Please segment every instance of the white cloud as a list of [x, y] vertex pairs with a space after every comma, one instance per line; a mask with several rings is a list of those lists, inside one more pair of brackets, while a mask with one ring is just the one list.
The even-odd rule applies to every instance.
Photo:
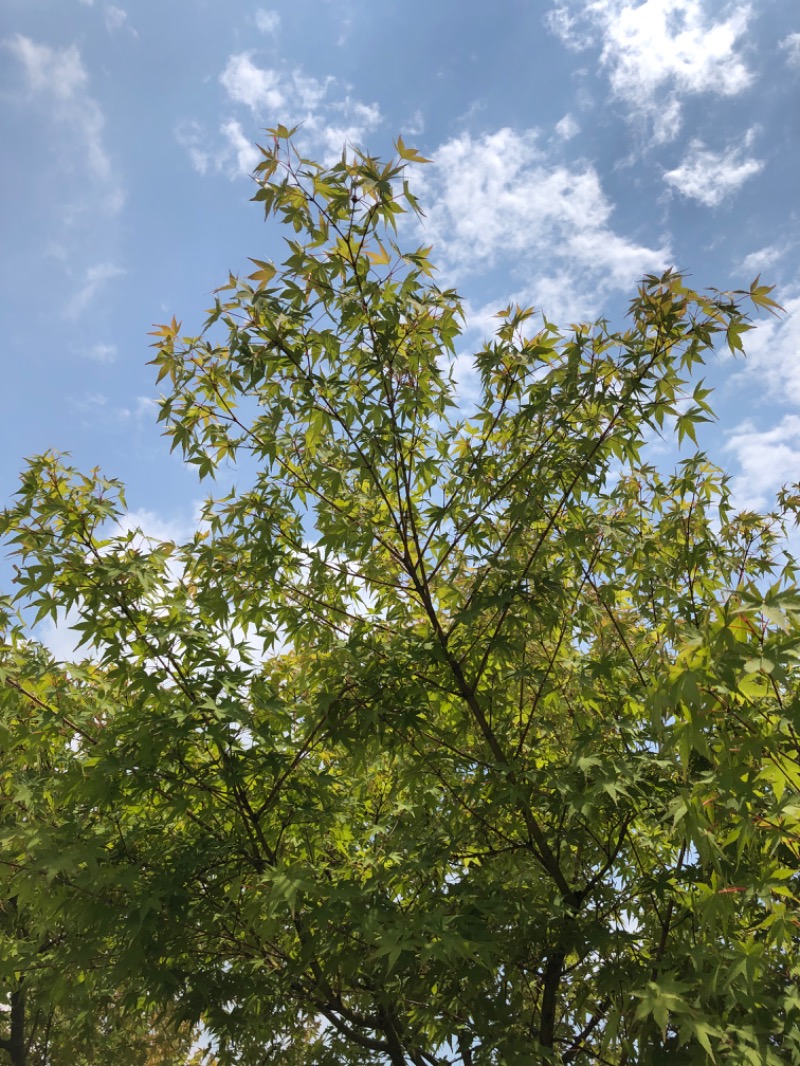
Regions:
[[82, 286], [70, 301], [66, 309], [66, 316], [71, 319], [77, 318], [87, 309], [101, 289], [112, 279], [123, 274], [124, 270], [120, 267], [110, 262], [103, 262], [87, 268]]
[[776, 263], [784, 254], [786, 249], [777, 245], [770, 245], [757, 250], [747, 255], [742, 261], [741, 265], [743, 270], [748, 271], [754, 271], [759, 274], [765, 269]]
[[208, 138], [205, 130], [199, 123], [193, 120], [181, 120], [175, 128], [175, 136], [180, 146], [186, 149], [195, 170], [201, 174], [207, 173], [212, 160], [211, 152], [208, 146]]
[[546, 15], [546, 22], [555, 35], [559, 37], [566, 46], [575, 51], [580, 51], [589, 47], [596, 39], [586, 22], [586, 12], [580, 11], [576, 14], [571, 14], [568, 3], [560, 2]]
[[556, 135], [561, 139], [565, 141], [570, 140], [580, 132], [580, 126], [571, 114], [566, 114], [555, 126]]
[[72, 398], [70, 401], [73, 407], [78, 411], [85, 412], [91, 411], [106, 407], [108, 403], [108, 399], [105, 394], [98, 392], [90, 392], [85, 394], [80, 398]]
[[128, 17], [127, 12], [113, 5], [106, 6], [105, 14], [106, 26], [111, 31], [121, 28], [125, 23]]
[[288, 120], [294, 121], [319, 105], [326, 94], [332, 78], [321, 81], [304, 74], [298, 69], [286, 72], [271, 68], [260, 68], [253, 62], [249, 53], [241, 53], [230, 56], [227, 64], [219, 78], [232, 101], [246, 105], [255, 114], [261, 116], [266, 112], [266, 118], [275, 123]]
[[77, 648], [82, 635], [72, 627], [80, 622], [80, 614], [75, 608], [66, 613], [59, 611], [56, 621], [49, 617], [36, 627], [36, 636], [58, 662], [77, 662], [87, 657], [87, 650]]
[[344, 145], [357, 145], [367, 133], [375, 129], [383, 119], [377, 104], [366, 105], [347, 97], [342, 101], [331, 104], [328, 116], [313, 116], [304, 132], [321, 145], [323, 162], [332, 163], [340, 157]]
[[48, 103], [48, 116], [54, 125], [70, 131], [74, 145], [78, 149], [76, 155], [85, 165], [94, 181], [104, 188], [103, 208], [112, 215], [121, 208], [124, 198], [122, 189], [113, 171], [104, 143], [103, 135], [105, 118], [99, 104], [88, 92], [89, 79], [78, 50], [74, 45], [59, 49], [38, 43], [23, 35], [19, 34], [4, 43], [22, 65], [29, 98]]
[[416, 109], [414, 113], [402, 123], [401, 127], [403, 136], [416, 136], [422, 134], [425, 129], [425, 121], [423, 113], [420, 109]]
[[[756, 378], [759, 392], [775, 401], [800, 406], [800, 293], [793, 295], [784, 294], [777, 297], [785, 313], [757, 320], [755, 328], [743, 338], [747, 354], [747, 363], [733, 381], [744, 385], [749, 396], [755, 391], [751, 379]], [[796, 477], [800, 481], [800, 469]]]
[[113, 5], [107, 5], [105, 9], [105, 21], [108, 32], [112, 33], [124, 28], [134, 37], [138, 37], [137, 31], [133, 29], [128, 21], [128, 14], [125, 10]]
[[29, 89], [34, 93], [48, 93], [61, 100], [74, 100], [88, 84], [88, 78], [77, 49], [74, 45], [61, 49], [54, 49], [46, 45], [40, 44], [25, 36], [19, 34], [5, 43], [23, 65]]
[[589, 165], [571, 168], [549, 159], [539, 146], [536, 131], [517, 132], [506, 128], [476, 140], [465, 133], [434, 150], [435, 165], [420, 174], [418, 181], [426, 214], [424, 226], [427, 241], [433, 241], [439, 261], [458, 278], [502, 264], [524, 283], [525, 303], [534, 300], [551, 315], [590, 313], [608, 291], [628, 287], [647, 272], [664, 268], [670, 258], [667, 247], [649, 248], [616, 233], [611, 226], [612, 207], [603, 192], [597, 172]]
[[278, 112], [285, 108], [287, 102], [281, 75], [277, 70], [260, 68], [255, 65], [247, 52], [231, 56], [220, 78], [222, 84], [232, 100], [244, 104], [255, 112], [269, 111]]
[[342, 18], [339, 23], [340, 31], [335, 44], [339, 47], [344, 47], [348, 42], [353, 24], [353, 18]]
[[780, 47], [787, 52], [787, 63], [791, 66], [800, 67], [800, 32], [790, 34], [782, 41]]
[[552, 29], [570, 48], [587, 48], [599, 40], [601, 44], [600, 64], [607, 71], [613, 94], [633, 112], [650, 120], [656, 141], [673, 139], [680, 126], [680, 96], [707, 92], [731, 96], [744, 90], [754, 79], [739, 51], [739, 41], [744, 37], [751, 15], [750, 4], [739, 0], [718, 6], [707, 0], [561, 0], [547, 18]]
[[725, 449], [735, 454], [741, 470], [732, 480], [732, 488], [736, 505], [741, 508], [760, 510], [771, 507], [776, 492], [785, 484], [797, 483], [800, 479], [800, 415], [786, 414], [779, 423], [768, 430], [760, 431], [749, 421], [742, 424], [731, 434]]
[[192, 537], [197, 528], [196, 515], [189, 519], [184, 518], [178, 519], [164, 517], [151, 510], [140, 508], [125, 513], [115, 525], [111, 535], [118, 535], [138, 531], [148, 540], [156, 543], [165, 542], [181, 543]]
[[280, 124], [301, 127], [297, 139], [302, 147], [318, 154], [327, 163], [339, 158], [344, 142], [356, 144], [383, 121], [378, 106], [355, 100], [344, 89], [344, 95], [335, 93], [338, 82], [332, 76], [322, 80], [306, 75], [301, 69], [283, 70], [256, 66], [250, 53], [239, 53], [230, 56], [220, 78], [231, 102], [246, 107], [259, 124], [252, 131], [252, 141], [242, 121], [236, 118], [226, 119], [219, 128], [222, 140], [209, 134], [194, 120], [180, 122], [176, 129], [176, 138], [189, 154], [193, 166], [199, 173], [226, 172], [238, 175], [251, 173], [259, 157], [253, 142], [266, 127]]
[[293, 70], [288, 79], [290, 87], [289, 91], [295, 93], [301, 110], [310, 111], [316, 108], [321, 104], [329, 89], [334, 84], [335, 79], [329, 76], [324, 81], [320, 81], [310, 76], [305, 75], [299, 70]]
[[245, 136], [241, 123], [233, 118], [221, 124], [219, 131], [223, 140], [216, 140], [208, 134], [204, 127], [194, 121], [182, 121], [176, 128], [176, 138], [179, 144], [187, 150], [193, 167], [201, 176], [210, 172], [219, 173], [227, 173], [230, 177], [245, 176], [251, 174], [260, 156], [255, 144]]
[[87, 358], [99, 363], [110, 363], [116, 360], [118, 352], [117, 346], [113, 344], [109, 344], [100, 342], [95, 344], [83, 352]]
[[101, 426], [106, 430], [120, 430], [126, 426], [126, 433], [132, 425], [140, 425], [144, 422], [156, 423], [159, 403], [155, 398], [147, 396], [137, 396], [128, 404], [118, 405], [110, 402], [108, 396], [101, 392], [87, 392], [79, 396], [72, 396], [68, 398], [69, 405], [79, 418], [82, 425], [96, 429]]
[[137, 419], [152, 418], [155, 422], [160, 406], [160, 401], [152, 397], [140, 396], [136, 398], [134, 410], [134, 415]]
[[315, 112], [321, 107], [342, 107], [325, 99], [336, 80], [330, 76], [322, 81], [305, 74], [298, 68], [288, 71], [259, 67], [253, 61], [249, 52], [230, 55], [227, 65], [220, 76], [220, 80], [232, 101], [245, 105], [258, 117], [267, 120], [271, 125], [279, 122], [294, 124], [301, 122], [315, 126], [319, 125], [319, 118]]
[[138, 396], [131, 406], [117, 408], [114, 412], [114, 418], [117, 423], [124, 421], [132, 421], [140, 422], [147, 419], [156, 422], [159, 404], [157, 400], [151, 397]]
[[279, 31], [281, 23], [280, 15], [276, 11], [265, 9], [260, 9], [256, 11], [254, 18], [255, 24], [258, 30], [268, 36], [276, 36]]
[[763, 162], [752, 157], [745, 156], [744, 151], [752, 139], [752, 129], [739, 144], [730, 145], [724, 152], [716, 152], [706, 147], [700, 139], [692, 141], [686, 156], [678, 167], [664, 174], [664, 180], [683, 195], [710, 207], [716, 206], [733, 193], [748, 179], [763, 170]]
[[235, 120], [230, 120], [221, 126], [221, 131], [227, 140], [236, 162], [236, 173], [240, 175], [248, 175], [252, 173], [262, 155], [254, 144], [245, 137], [240, 123]]

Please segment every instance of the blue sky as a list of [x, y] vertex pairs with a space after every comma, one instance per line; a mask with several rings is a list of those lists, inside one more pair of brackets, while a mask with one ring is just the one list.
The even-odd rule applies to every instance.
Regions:
[[51, 448], [69, 451], [80, 468], [99, 467], [126, 482], [132, 515], [156, 535], [182, 535], [206, 490], [168, 449], [155, 422], [155, 388], [146, 332], [175, 314], [190, 332], [201, 321], [214, 287], [248, 266], [247, 257], [281, 258], [281, 238], [249, 200], [255, 142], [269, 125], [300, 123], [308, 152], [334, 159], [346, 140], [385, 157], [398, 133], [436, 162], [416, 177], [442, 281], [460, 288], [470, 312], [457, 371], [468, 395], [471, 352], [493, 325], [492, 314], [511, 299], [541, 307], [556, 322], [621, 312], [642, 273], [675, 265], [690, 272], [697, 286], [743, 287], [758, 273], [774, 284], [788, 314], [751, 332], [747, 363], [721, 358], [711, 373], [720, 420], [704, 443], [734, 476], [740, 503], [765, 506], [781, 482], [800, 479], [800, 11], [797, 0], [495, 0], [403, 0], [302, 0], [265, 6], [245, 0], [231, 6], [207, 1], [4, 0], [0, 14], [0, 111], [4, 431], [0, 470], [3, 499], [13, 492], [24, 457]]

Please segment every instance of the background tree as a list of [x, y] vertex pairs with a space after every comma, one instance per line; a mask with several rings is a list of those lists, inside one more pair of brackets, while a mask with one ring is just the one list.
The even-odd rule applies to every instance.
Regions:
[[[228, 279], [200, 336], [184, 336], [175, 320], [157, 330], [155, 366], [167, 389], [160, 416], [174, 444], [203, 477], [234, 464], [247, 484], [207, 503], [200, 532], [183, 546], [113, 532], [125, 502], [115, 481], [77, 473], [55, 454], [33, 459], [2, 525], [18, 562], [16, 602], [39, 617], [71, 610], [94, 659], [65, 665], [29, 652], [24, 630], [8, 622], [2, 712], [33, 750], [57, 750], [60, 769], [34, 764], [18, 809], [13, 891], [56, 885], [69, 945], [100, 959], [112, 986], [137, 989], [215, 1034], [220, 1062], [445, 1064], [800, 1062], [797, 983], [798, 727], [798, 599], [782, 536], [800, 501], [787, 491], [774, 515], [733, 514], [727, 480], [698, 453], [665, 475], [641, 458], [654, 433], [691, 439], [710, 414], [708, 390], [691, 378], [718, 339], [737, 351], [748, 326], [743, 303], [775, 307], [758, 278], [747, 293], [698, 295], [675, 272], [643, 280], [626, 326], [535, 327], [532, 309], [506, 307], [496, 334], [476, 356], [481, 396], [467, 410], [450, 377], [461, 312], [456, 295], [435, 286], [426, 248], [404, 253], [393, 239], [399, 215], [418, 209], [403, 168], [420, 157], [402, 143], [389, 164], [358, 154], [326, 169], [297, 155], [281, 127], [256, 172], [256, 200], [293, 229], [282, 270], [262, 259], [249, 279]], [[47, 794], [53, 813], [44, 842], [38, 805]]]

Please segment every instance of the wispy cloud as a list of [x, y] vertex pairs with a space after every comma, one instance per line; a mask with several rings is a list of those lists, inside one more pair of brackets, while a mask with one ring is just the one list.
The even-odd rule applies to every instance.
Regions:
[[235, 159], [235, 173], [246, 175], [252, 173], [260, 158], [260, 153], [254, 143], [246, 137], [240, 122], [232, 119], [222, 125], [221, 132], [226, 139]]
[[555, 134], [562, 140], [566, 141], [571, 139], [577, 135], [580, 131], [580, 126], [573, 116], [568, 113], [555, 125]]
[[321, 81], [305, 74], [298, 68], [286, 71], [275, 68], [263, 68], [254, 63], [249, 52], [230, 55], [227, 65], [219, 77], [231, 100], [246, 105], [255, 115], [275, 114], [278, 122], [285, 116], [294, 119], [314, 110], [321, 104], [329, 88], [335, 79], [329, 77]]
[[751, 19], [750, 4], [742, 1], [718, 5], [706, 0], [559, 0], [547, 19], [550, 27], [568, 47], [582, 50], [600, 44], [600, 65], [608, 74], [613, 96], [624, 104], [630, 113], [648, 120], [656, 142], [673, 139], [681, 126], [681, 98], [688, 94], [709, 93], [734, 96], [752, 83], [753, 75], [745, 63], [740, 47]]
[[[79, 647], [81, 636], [80, 632], [74, 628], [80, 621], [80, 613], [74, 608], [67, 612], [59, 611], [56, 621], [49, 617], [42, 621], [35, 629], [37, 638], [51, 653], [58, 662], [79, 662], [82, 658], [89, 657], [87, 651]], [[88, 6], [92, 6], [88, 0], [80, 0]]]
[[89, 307], [99, 292], [107, 283], [125, 272], [122, 268], [110, 262], [103, 262], [87, 268], [82, 285], [69, 302], [65, 311], [66, 317], [70, 319], [76, 319]]
[[110, 363], [115, 361], [118, 353], [117, 345], [99, 342], [81, 351], [86, 357], [95, 362], [102, 363]]
[[54, 49], [46, 45], [38, 43], [23, 35], [19, 34], [4, 43], [22, 64], [29, 88], [34, 93], [46, 93], [59, 100], [74, 101], [82, 95], [88, 83], [88, 76], [83, 66], [78, 50], [74, 45], [61, 49]]
[[412, 115], [407, 118], [401, 125], [403, 135], [408, 136], [417, 136], [423, 133], [425, 129], [425, 119], [421, 109], [416, 109]]
[[[193, 166], [199, 173], [226, 172], [233, 176], [249, 174], [257, 161], [258, 154], [250, 137], [255, 138], [268, 126], [282, 124], [302, 126], [297, 140], [329, 161], [338, 157], [345, 142], [356, 143], [382, 122], [382, 116], [377, 105], [352, 98], [346, 88], [333, 77], [318, 79], [307, 75], [299, 68], [260, 67], [254, 60], [251, 52], [231, 54], [219, 78], [230, 103], [246, 109], [239, 117], [230, 117], [221, 123], [216, 134], [210, 134], [205, 127], [194, 120], [185, 120], [176, 126], [176, 138], [189, 154]], [[246, 125], [248, 114], [258, 123], [249, 130]]]
[[262, 33], [268, 36], [276, 36], [280, 30], [281, 20], [279, 13], [273, 10], [265, 9], [258, 9], [255, 14], [254, 21], [257, 29]]
[[377, 128], [383, 120], [378, 104], [364, 104], [347, 96], [342, 100], [332, 102], [325, 117], [317, 117], [308, 132], [322, 146], [324, 159], [330, 161], [340, 157], [344, 144], [358, 144], [367, 133]]
[[800, 32], [790, 34], [782, 40], [780, 46], [786, 53], [786, 60], [789, 65], [795, 67], [800, 68]]
[[550, 314], [591, 312], [609, 291], [628, 287], [644, 273], [664, 267], [670, 258], [667, 247], [648, 247], [617, 233], [610, 222], [614, 210], [604, 193], [597, 173], [591, 165], [568, 167], [540, 147], [536, 130], [518, 132], [507, 128], [476, 139], [465, 133], [434, 150], [435, 165], [421, 174], [418, 182], [426, 209], [425, 236], [435, 244], [439, 260], [458, 279], [494, 266], [502, 266], [525, 285], [526, 301], [534, 300]]
[[[785, 312], [778, 317], [772, 316], [757, 321], [755, 329], [747, 334], [745, 341], [747, 353], [747, 362], [733, 381], [745, 387], [749, 396], [756, 392], [776, 403], [789, 404], [800, 407], [800, 292], [796, 290], [777, 295]], [[800, 481], [800, 466], [796, 475]], [[753, 378], [757, 381], [757, 390], [754, 386]]]
[[749, 272], [754, 271], [759, 274], [764, 270], [778, 262], [782, 258], [786, 251], [786, 247], [778, 245], [769, 245], [748, 254], [742, 261], [742, 268]]
[[89, 92], [89, 78], [77, 48], [73, 45], [62, 48], [54, 48], [19, 34], [3, 43], [22, 66], [25, 90], [30, 100], [46, 104], [49, 121], [60, 128], [69, 130], [75, 147], [75, 161], [83, 164], [96, 185], [103, 190], [102, 206], [108, 214], [120, 210], [124, 199], [122, 187], [114, 171], [104, 143], [105, 117], [97, 101]]
[[138, 32], [130, 25], [128, 12], [117, 6], [110, 4], [105, 7], [104, 14], [106, 27], [109, 33], [113, 33], [123, 29], [133, 36], [138, 38]]
[[187, 120], [178, 124], [175, 133], [177, 141], [188, 153], [192, 166], [199, 174], [224, 173], [232, 179], [251, 174], [260, 157], [256, 144], [246, 136], [241, 121], [231, 118], [220, 125], [217, 134], [210, 134], [203, 125], [193, 120]]
[[665, 181], [685, 197], [695, 200], [709, 207], [715, 207], [738, 190], [743, 183], [763, 169], [763, 162], [747, 155], [746, 150], [752, 142], [753, 133], [752, 129], [743, 139], [720, 152], [711, 151], [701, 140], [693, 140], [685, 157], [679, 166], [663, 174]]
[[182, 542], [190, 538], [196, 531], [199, 521], [199, 506], [190, 517], [169, 518], [147, 509], [135, 509], [122, 516], [116, 525], [114, 533], [122, 533], [140, 531], [144, 537], [155, 542]]
[[766, 430], [758, 430], [751, 421], [743, 422], [730, 436], [725, 448], [738, 459], [739, 471], [732, 480], [732, 489], [737, 507], [758, 510], [770, 507], [774, 500], [775, 493], [785, 484], [797, 483], [800, 479], [800, 416], [788, 413], [777, 424]]
[[201, 174], [206, 174], [212, 162], [212, 155], [207, 132], [201, 124], [195, 120], [183, 119], [175, 126], [175, 136], [178, 144], [186, 150], [194, 169]]
[[79, 395], [69, 397], [67, 402], [82, 426], [96, 430], [100, 426], [105, 431], [128, 432], [134, 427], [139, 427], [147, 422], [156, 425], [159, 403], [154, 397], [142, 396], [134, 397], [130, 402], [120, 404], [110, 401], [107, 395], [98, 391], [89, 391]]
[[243, 104], [255, 112], [271, 111], [280, 112], [287, 107], [287, 93], [290, 87], [288, 80], [283, 78], [279, 70], [258, 67], [247, 52], [231, 56], [219, 79], [232, 101]]
[[345, 139], [356, 139], [375, 127], [382, 119], [377, 104], [366, 104], [352, 98], [333, 77], [318, 79], [305, 74], [300, 67], [288, 70], [257, 66], [249, 52], [230, 55], [220, 80], [231, 101], [245, 105], [254, 116], [269, 123], [303, 124], [302, 136], [331, 147], [335, 141], [337, 153]]

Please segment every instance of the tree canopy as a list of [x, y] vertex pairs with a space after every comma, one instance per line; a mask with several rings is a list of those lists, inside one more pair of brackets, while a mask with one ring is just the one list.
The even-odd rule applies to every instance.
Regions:
[[[156, 330], [154, 366], [164, 389], [159, 416], [173, 445], [203, 478], [234, 470], [238, 484], [207, 503], [196, 535], [183, 544], [159, 542], [116, 525], [126, 508], [121, 485], [97, 471], [83, 475], [53, 452], [32, 459], [1, 524], [16, 567], [0, 658], [0, 760], [3, 926], [5, 988], [59, 1002], [77, 974], [98, 1006], [206, 1029], [220, 1063], [479, 1065], [514, 1064], [800, 1063], [797, 894], [800, 839], [800, 600], [784, 538], [800, 498], [785, 490], [768, 516], [734, 511], [728, 479], [697, 451], [666, 472], [646, 461], [645, 448], [657, 433], [689, 444], [712, 410], [698, 370], [719, 342], [740, 351], [749, 307], [774, 309], [769, 288], [699, 294], [675, 271], [642, 280], [623, 329], [603, 321], [560, 329], [524, 306], [501, 310], [495, 335], [474, 355], [479, 394], [467, 402], [452, 378], [463, 315], [456, 293], [437, 286], [427, 247], [402, 251], [418, 208], [404, 169], [421, 158], [400, 140], [389, 163], [356, 152], [327, 167], [298, 156], [289, 131], [279, 126], [255, 173], [257, 202], [289, 227], [286, 259], [223, 284], [200, 334], [188, 336], [175, 319]], [[31, 638], [32, 623], [68, 616], [86, 651], [61, 663]]]

